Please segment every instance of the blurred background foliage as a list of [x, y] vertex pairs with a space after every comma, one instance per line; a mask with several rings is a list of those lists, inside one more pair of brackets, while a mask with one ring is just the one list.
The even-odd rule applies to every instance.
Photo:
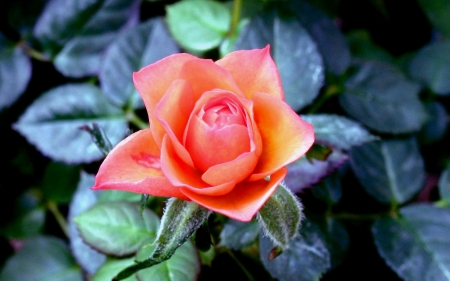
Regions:
[[[370, 276], [375, 279], [433, 281], [450, 280], [450, 137], [448, 129], [450, 102], [450, 2], [446, 0], [237, 0], [231, 1], [175, 0], [2, 0], [0, 4], [0, 123], [2, 167], [0, 180], [2, 215], [0, 219], [0, 280], [109, 280], [121, 269], [132, 263], [134, 254], [145, 257], [147, 248], [140, 249], [155, 235], [164, 203], [164, 198], [150, 198], [143, 220], [136, 211], [140, 197], [134, 194], [90, 191], [95, 173], [104, 156], [88, 133], [93, 123], [97, 124], [113, 145], [132, 132], [147, 126], [145, 109], [131, 81], [131, 72], [171, 54], [183, 51], [215, 60], [234, 50], [260, 48], [270, 44], [273, 56], [279, 68], [288, 103], [307, 121], [314, 125], [317, 141], [309, 155], [290, 165], [286, 184], [303, 201], [305, 218], [299, 237], [293, 241], [290, 249], [271, 262], [266, 258], [273, 247], [255, 222], [243, 224], [215, 215], [210, 218], [208, 227], [197, 232], [194, 244], [187, 242], [166, 265], [168, 271], [155, 267], [132, 276], [129, 280], [168, 280], [170, 274], [181, 280], [360, 280]], [[120, 219], [124, 213], [130, 220]], [[118, 228], [107, 227], [116, 223]]]

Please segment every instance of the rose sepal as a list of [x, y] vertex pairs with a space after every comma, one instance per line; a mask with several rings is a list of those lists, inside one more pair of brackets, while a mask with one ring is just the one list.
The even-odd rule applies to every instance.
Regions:
[[257, 215], [258, 221], [265, 235], [271, 239], [275, 246], [284, 250], [286, 250], [290, 241], [298, 234], [302, 218], [302, 205], [297, 197], [282, 183], [278, 187], [275, 192], [267, 201], [260, 210]]
[[155, 249], [147, 259], [140, 261], [136, 261], [136, 263], [126, 268], [117, 274], [117, 276], [113, 278], [113, 281], [125, 279], [141, 269], [147, 268], [158, 264], [170, 258], [180, 246], [184, 244], [205, 221], [211, 213], [211, 211], [204, 208], [193, 202], [190, 202], [175, 198], [170, 198], [168, 201], [161, 220], [161, 224], [154, 243]]

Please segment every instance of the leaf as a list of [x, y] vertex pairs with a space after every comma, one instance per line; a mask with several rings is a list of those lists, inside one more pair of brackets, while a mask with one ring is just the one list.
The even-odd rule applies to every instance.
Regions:
[[269, 237], [275, 245], [281, 247], [284, 251], [288, 248], [289, 242], [296, 236], [301, 223], [303, 207], [298, 198], [284, 185], [280, 184], [273, 195], [269, 198], [259, 211], [257, 217], [259, 223], [265, 235]]
[[450, 3], [445, 0], [419, 0], [418, 2], [422, 9], [424, 11], [432, 25], [440, 32], [441, 32], [444, 37], [450, 38]]
[[314, 115], [302, 115], [303, 120], [313, 125], [316, 140], [330, 146], [345, 150], [347, 150], [354, 146], [355, 146], [378, 139], [378, 138], [368, 132], [366, 129], [356, 122], [343, 116], [331, 114], [316, 114]]
[[33, 34], [42, 45], [45, 51], [56, 60], [54, 62], [57, 69], [66, 76], [73, 77], [80, 77], [97, 74], [102, 64], [102, 56], [104, 51], [116, 37], [118, 32], [137, 22], [138, 18], [138, 9], [139, 1], [135, 0], [50, 0], [36, 23]]
[[419, 86], [409, 81], [395, 68], [387, 64], [375, 62], [366, 62], [358, 65], [354, 74], [345, 83], [345, 91], [340, 97], [340, 101], [341, 105], [346, 112], [370, 128], [380, 132], [391, 133], [406, 133], [418, 131], [426, 120], [426, 112], [418, 97]]
[[184, 48], [195, 52], [204, 51], [218, 47], [227, 34], [231, 23], [231, 13], [225, 4], [216, 1], [200, 0], [192, 0], [188, 1], [184, 0], [167, 6], [167, 22], [171, 33], [177, 42]]
[[260, 232], [260, 227], [257, 221], [255, 220], [248, 222], [242, 222], [230, 219], [229, 219], [222, 230], [220, 236], [220, 245], [227, 247], [234, 250], [240, 250], [248, 246], [255, 241], [258, 236]]
[[439, 179], [438, 185], [439, 191], [441, 198], [448, 200], [450, 203], [450, 166], [443, 171]]
[[446, 111], [444, 106], [439, 102], [435, 101], [435, 102], [426, 103], [425, 106], [429, 117], [427, 121], [421, 129], [418, 135], [419, 142], [422, 144], [430, 144], [438, 141], [442, 139], [446, 133], [448, 121], [447, 122], [448, 115]]
[[[115, 275], [123, 269], [133, 264], [134, 262], [134, 258], [130, 258], [126, 259], [119, 259], [121, 260], [111, 259], [107, 260], [95, 273], [92, 277], [91, 281], [111, 281]], [[124, 281], [141, 281], [137, 279], [136, 275], [133, 275], [128, 278], [124, 279]]]
[[13, 221], [4, 228], [6, 229], [2, 229], [2, 235], [9, 238], [25, 238], [35, 236], [43, 231], [45, 220], [45, 211], [41, 208], [35, 208], [28, 211], [18, 216], [15, 216]]
[[94, 185], [95, 180], [93, 176], [86, 173], [82, 172], [77, 188], [73, 196], [69, 206], [68, 217], [67, 219], [68, 223], [70, 246], [71, 251], [77, 262], [85, 271], [91, 275], [94, 274], [105, 261], [106, 257], [84, 242], [74, 220], [75, 216], [76, 217], [90, 208], [97, 202], [98, 193], [89, 189]]
[[4, 40], [0, 35], [0, 111], [12, 105], [21, 95], [25, 90], [31, 77], [32, 67], [30, 59], [25, 55], [19, 46], [9, 45], [5, 38]]
[[288, 1], [291, 10], [295, 13], [296, 17], [307, 30], [314, 40], [322, 57], [327, 70], [336, 75], [342, 75], [350, 65], [351, 56], [347, 41], [345, 37], [340, 30], [336, 22], [329, 18], [324, 12], [305, 1]]
[[418, 145], [413, 137], [408, 139], [399, 139], [380, 141], [368, 143], [360, 147], [353, 149], [351, 153], [351, 166], [356, 176], [367, 192], [378, 200], [385, 203], [404, 203], [410, 199], [420, 190], [425, 182], [425, 173], [424, 162], [420, 153]]
[[388, 63], [393, 63], [394, 59], [392, 57], [386, 50], [379, 46], [374, 43], [369, 32], [364, 29], [351, 30], [347, 35], [352, 55], [354, 56], [353, 60], [355, 61], [359, 60], [372, 61], [376, 61]]
[[154, 18], [133, 28], [129, 29], [118, 37], [108, 49], [105, 56], [99, 76], [101, 83], [101, 87], [108, 99], [119, 107], [123, 108], [128, 105], [135, 107], [143, 107], [143, 103], [133, 84], [132, 77], [132, 73], [147, 65], [155, 62], [167, 56], [178, 52], [178, 47], [168, 32], [161, 18]]
[[260, 255], [264, 266], [273, 277], [280, 281], [302, 281], [319, 280], [322, 275], [330, 266], [330, 254], [327, 249], [325, 240], [318, 227], [310, 222], [305, 221], [302, 226], [302, 230], [298, 236], [290, 242], [288, 249], [271, 261], [268, 260], [268, 256], [273, 247], [272, 241], [264, 236], [260, 236]]
[[235, 50], [246, 49], [262, 48], [269, 44], [271, 45], [271, 53], [278, 67], [285, 92], [285, 97], [288, 104], [296, 111], [301, 109], [310, 104], [318, 94], [324, 80], [324, 68], [322, 58], [315, 43], [305, 28], [301, 25], [299, 21], [293, 17], [282, 16], [277, 10], [273, 9], [265, 12], [253, 18], [240, 34], [234, 47]]
[[53, 237], [38, 236], [25, 240], [23, 246], [18, 252], [8, 259], [0, 275], [0, 281], [38, 281], [47, 280], [70, 281], [83, 281], [82, 272], [77, 268], [68, 248], [61, 240]]
[[[151, 281], [155, 280], [162, 281], [173, 281], [177, 280], [182, 281], [196, 281], [200, 271], [200, 262], [195, 248], [189, 240], [175, 251], [171, 258], [161, 263], [142, 270], [136, 273], [138, 280], [143, 281]], [[137, 255], [139, 261], [144, 259], [150, 255], [154, 248], [149, 245], [141, 249]]]
[[335, 171], [329, 176], [325, 178], [320, 182], [312, 188], [312, 193], [319, 199], [333, 205], [338, 203], [340, 200], [342, 195], [341, 178], [339, 171]]
[[135, 252], [145, 244], [148, 240], [156, 237], [157, 230], [159, 226], [159, 219], [150, 209], [145, 209], [142, 216], [140, 214], [139, 203], [123, 202], [118, 201], [98, 204], [75, 218], [74, 219], [83, 238], [87, 244], [103, 253], [116, 256], [123, 256], [131, 254]]
[[102, 158], [102, 154], [89, 135], [78, 128], [95, 122], [101, 126], [113, 144], [118, 143], [127, 133], [127, 124], [123, 112], [109, 104], [98, 87], [87, 84], [67, 84], [53, 89], [43, 94], [31, 104], [13, 127], [23, 135], [45, 155], [56, 161], [75, 164], [80, 163], [87, 163]]
[[327, 248], [330, 253], [330, 258], [331, 268], [334, 268], [341, 264], [344, 260], [348, 250], [350, 242], [350, 238], [348, 233], [343, 224], [337, 220], [332, 218], [327, 218], [323, 223], [319, 224], [319, 226], [325, 239], [325, 243]]
[[43, 192], [44, 197], [59, 203], [69, 203], [75, 190], [77, 186], [76, 184], [79, 180], [80, 174], [80, 166], [66, 165], [61, 163], [55, 162], [51, 162], [46, 168], [43, 177], [42, 184], [41, 184]]
[[136, 193], [123, 191], [119, 190], [104, 190], [102, 191], [97, 191], [95, 192], [99, 192], [98, 202], [105, 202], [120, 201], [139, 202], [141, 198], [141, 195]]
[[322, 178], [332, 173], [336, 169], [344, 164], [348, 160], [348, 156], [338, 150], [334, 150], [330, 155], [325, 161], [321, 161], [314, 159], [311, 162], [306, 159], [306, 157], [303, 157], [287, 166], [288, 170], [288, 173], [285, 179], [286, 185], [290, 188], [292, 192], [296, 193], [300, 192], [304, 189], [310, 187], [314, 184], [318, 183]]
[[447, 234], [450, 233], [450, 210], [439, 208], [428, 205], [415, 204], [402, 208], [400, 212], [402, 216], [401, 218], [384, 218], [377, 221], [373, 226], [372, 231], [379, 254], [384, 258], [386, 262], [399, 276], [405, 280], [418, 281], [429, 280], [438, 281], [450, 280], [450, 253], [448, 250], [450, 247], [450, 241]]
[[[415, 54], [410, 60], [408, 69], [411, 77], [418, 81], [422, 82], [427, 87], [439, 95], [446, 95], [450, 94], [450, 41], [446, 41], [442, 42], [434, 42], [424, 47]], [[449, 6], [449, 16], [450, 14], [450, 4]]]

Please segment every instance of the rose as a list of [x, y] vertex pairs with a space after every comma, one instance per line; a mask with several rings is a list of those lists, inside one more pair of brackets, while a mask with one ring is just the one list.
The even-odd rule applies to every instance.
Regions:
[[191, 200], [206, 208], [237, 220], [249, 221], [273, 193], [287, 173], [285, 166], [305, 154], [314, 141], [314, 133], [311, 125], [303, 121], [284, 101], [284, 94], [278, 70], [271, 57], [268, 46], [263, 49], [236, 51], [215, 62], [185, 54], [175, 54], [143, 68], [133, 75], [134, 83], [146, 106], [150, 122], [150, 128], [136, 132], [118, 144], [108, 155], [99, 169], [93, 189], [114, 189], [160, 196], [176, 197], [185, 200]]

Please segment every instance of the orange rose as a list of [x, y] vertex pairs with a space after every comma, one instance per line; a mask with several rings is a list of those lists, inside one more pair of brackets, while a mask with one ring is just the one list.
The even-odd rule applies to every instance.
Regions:
[[150, 121], [150, 128], [136, 132], [118, 144], [108, 155], [99, 169], [93, 189], [114, 189], [160, 196], [176, 197], [185, 200], [191, 200], [206, 208], [240, 221], [249, 221], [273, 193], [287, 173], [285, 166], [305, 154], [314, 142], [314, 134], [312, 126], [301, 119], [285, 102], [279, 73], [267, 47], [263, 49], [236, 51], [215, 62], [195, 57], [189, 54], [175, 54], [143, 68], [133, 75], [134, 83], [145, 104]]

